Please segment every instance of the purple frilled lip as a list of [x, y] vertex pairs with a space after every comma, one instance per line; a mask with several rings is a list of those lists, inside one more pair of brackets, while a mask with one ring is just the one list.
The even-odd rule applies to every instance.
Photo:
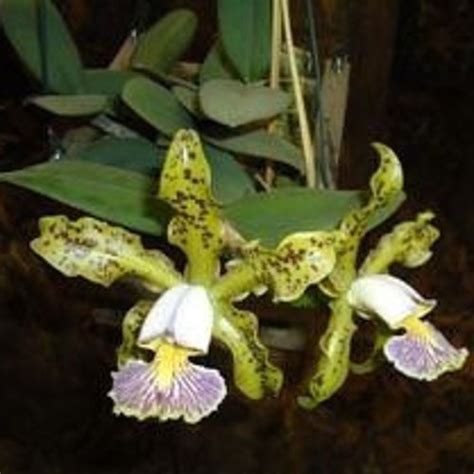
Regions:
[[120, 370], [112, 374], [113, 380], [113, 386], [109, 394], [115, 403], [114, 413], [129, 416], [133, 416], [141, 420], [148, 418], [157, 418], [162, 421], [182, 418], [188, 423], [196, 423], [214, 411], [226, 396], [226, 388], [224, 380], [217, 370], [204, 367], [185, 361], [168, 383], [164, 384], [160, 381], [159, 365], [156, 361], [149, 363], [138, 360], [130, 360]]
[[405, 334], [391, 337], [386, 343], [384, 349], [384, 353], [388, 360], [392, 362], [397, 370], [408, 376], [421, 380], [431, 381], [437, 378], [444, 373], [460, 369], [464, 363], [468, 355], [467, 349], [463, 348], [458, 349], [451, 345], [447, 339], [434, 326], [427, 322], [420, 322], [423, 326], [423, 333], [408, 330]]

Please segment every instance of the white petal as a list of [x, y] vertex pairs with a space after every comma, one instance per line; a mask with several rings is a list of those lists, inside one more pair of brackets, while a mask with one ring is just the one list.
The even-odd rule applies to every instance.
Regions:
[[391, 328], [396, 329], [403, 320], [409, 316], [415, 316], [420, 318], [432, 310], [436, 304], [436, 300], [431, 300], [425, 299], [411, 287], [401, 280], [386, 274], [376, 274], [358, 278], [353, 283], [347, 295], [348, 301], [361, 316], [375, 315], [383, 319]]
[[175, 286], [163, 293], [155, 303], [148, 314], [142, 326], [138, 340], [139, 343], [146, 343], [161, 336], [171, 333], [176, 312], [181, 301], [186, 295], [190, 285], [186, 284], [180, 284]]
[[177, 308], [173, 324], [172, 332], [175, 342], [180, 345], [191, 349], [195, 349], [206, 354], [208, 350], [211, 339], [214, 312], [212, 304], [207, 291], [204, 287], [195, 285], [189, 285], [186, 294], [181, 300]]

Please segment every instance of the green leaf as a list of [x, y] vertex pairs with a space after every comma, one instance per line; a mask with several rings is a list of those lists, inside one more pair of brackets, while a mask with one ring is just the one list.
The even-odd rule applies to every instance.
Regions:
[[104, 94], [110, 96], [119, 95], [121, 92], [127, 81], [137, 76], [136, 73], [128, 71], [120, 71], [105, 69], [86, 69], [84, 72], [84, 87], [87, 92], [93, 94]]
[[[82, 87], [82, 66], [79, 54], [74, 42], [65, 24], [53, 3], [49, 0], [43, 0], [39, 2], [31, 0], [1, 0], [0, 5], [0, 18], [6, 34], [24, 63], [36, 78], [41, 81], [48, 92], [69, 93], [79, 92]], [[42, 63], [45, 59], [44, 68]]]
[[135, 111], [140, 116], [165, 135], [171, 136], [180, 129], [185, 128], [193, 128], [194, 124], [192, 118], [182, 106], [173, 94], [165, 88], [146, 78], [137, 77], [129, 81], [126, 85], [122, 93], [122, 97], [129, 107]]
[[207, 81], [215, 79], [234, 79], [238, 77], [238, 74], [234, 67], [231, 63], [226, 54], [220, 41], [217, 41], [209, 51], [204, 61], [201, 66], [199, 74], [199, 80], [200, 84], [204, 84]]
[[[243, 237], [249, 240], [258, 239], [264, 246], [273, 247], [283, 238], [287, 235], [297, 232], [335, 229], [344, 215], [351, 210], [361, 206], [364, 201], [362, 192], [356, 191], [316, 191], [300, 188], [302, 189], [285, 189], [273, 191], [269, 193], [261, 193], [246, 197], [225, 207], [225, 214], [231, 223]], [[403, 200], [402, 195], [393, 205], [377, 214], [371, 222], [371, 229], [387, 218], [396, 210]]]
[[201, 87], [199, 92], [200, 102], [203, 112], [210, 118], [220, 123], [231, 127], [235, 127], [259, 120], [270, 118], [286, 110], [292, 100], [289, 95], [282, 91], [261, 86], [251, 85], [246, 85], [238, 81], [227, 79], [215, 79], [217, 80], [208, 81]]
[[173, 86], [172, 91], [181, 104], [190, 112], [198, 118], [202, 118], [203, 115], [200, 106], [199, 100], [199, 96], [198, 92], [187, 87], [181, 86]]
[[303, 159], [300, 151], [296, 146], [274, 134], [271, 134], [263, 130], [258, 130], [225, 138], [216, 138], [208, 136], [202, 137], [207, 141], [215, 146], [238, 154], [254, 156], [264, 159], [268, 159], [284, 163], [297, 169], [302, 170]]
[[271, 46], [271, 0], [242, 0], [238, 1], [232, 0], [218, 0], [218, 13], [219, 29], [223, 44], [226, 52], [243, 79], [247, 82], [259, 80], [266, 76], [270, 68]]
[[[155, 177], [163, 165], [166, 150], [153, 144], [149, 141], [141, 138], [119, 138], [106, 136], [96, 141], [73, 156], [67, 156], [66, 159], [76, 159], [119, 168], [125, 170], [129, 170]], [[229, 203], [255, 192], [252, 180], [230, 154], [206, 144], [205, 150], [213, 178], [212, 183], [212, 190], [217, 200], [224, 204]]]
[[162, 73], [167, 72], [189, 47], [193, 39], [197, 26], [198, 21], [196, 16], [192, 11], [184, 9], [180, 9], [170, 12], [141, 36], [139, 38], [137, 46], [131, 62], [132, 67], [143, 68], [158, 73]]
[[105, 136], [83, 149], [73, 156], [67, 156], [67, 159], [77, 159], [93, 163], [110, 166], [141, 173], [150, 176], [156, 176], [163, 163], [165, 152], [147, 140], [142, 138], [121, 138]]
[[212, 177], [212, 187], [213, 193], [217, 200], [222, 204], [226, 204], [237, 200], [247, 195], [256, 193], [251, 179], [244, 170], [230, 154], [224, 151], [209, 145], [205, 145], [205, 153], [211, 169]]
[[114, 222], [138, 231], [154, 235], [161, 235], [165, 228], [169, 217], [169, 208], [152, 194], [153, 180], [149, 177], [135, 172], [122, 170], [112, 167], [76, 160], [65, 159], [45, 163], [20, 170], [6, 173], [0, 173], [0, 181], [20, 186], [109, 221]]
[[30, 102], [54, 114], [64, 116], [81, 116], [98, 114], [104, 110], [108, 104], [108, 97], [104, 95], [48, 95], [32, 98]]

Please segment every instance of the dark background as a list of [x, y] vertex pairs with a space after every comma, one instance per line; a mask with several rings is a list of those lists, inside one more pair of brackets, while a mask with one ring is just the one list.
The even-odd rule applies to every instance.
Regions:
[[[35, 232], [35, 218], [45, 213], [65, 210], [59, 205], [12, 187], [0, 186], [0, 473], [5, 474], [106, 474], [293, 473], [350, 474], [407, 473], [466, 474], [474, 472], [474, 364], [471, 356], [463, 370], [428, 384], [405, 379], [386, 365], [371, 375], [350, 378], [339, 393], [312, 413], [296, 410], [290, 400], [291, 385], [280, 400], [250, 403], [231, 393], [218, 413], [193, 428], [176, 422], [160, 425], [113, 417], [107, 396], [120, 327], [92, 308], [126, 309], [133, 298], [124, 297], [120, 287], [108, 292], [80, 280], [66, 280], [32, 255], [26, 245]], [[340, 50], [349, 53], [353, 67], [340, 179], [344, 187], [364, 187], [373, 166], [367, 143], [374, 140], [385, 141], [398, 152], [405, 170], [408, 200], [396, 217], [401, 220], [427, 208], [434, 209], [442, 235], [430, 264], [408, 276], [421, 293], [440, 300], [433, 319], [455, 344], [474, 348], [473, 202], [474, 198], [474, 96], [474, 5], [468, 0], [378, 0], [342, 1], [320, 0], [316, 2], [322, 52], [326, 56]], [[0, 168], [6, 170], [45, 159], [48, 116], [22, 105], [24, 97], [40, 89], [23, 68], [0, 31]], [[67, 0], [57, 2], [77, 41], [86, 65], [106, 65], [126, 35], [135, 12], [136, 0]], [[214, 1], [168, 1], [153, 2], [156, 17], [171, 8], [187, 4], [199, 14], [202, 23], [189, 58], [200, 61], [215, 38]], [[274, 354], [290, 374], [299, 368], [298, 354]], [[295, 16], [300, 40], [305, 40], [303, 2], [295, 2]], [[226, 358], [217, 351], [216, 363], [226, 368]], [[323, 330], [323, 316], [317, 326]]]

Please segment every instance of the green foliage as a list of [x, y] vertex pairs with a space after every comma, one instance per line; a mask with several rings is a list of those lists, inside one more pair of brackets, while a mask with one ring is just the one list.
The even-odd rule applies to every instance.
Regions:
[[84, 88], [88, 93], [95, 94], [104, 94], [110, 96], [115, 96], [120, 94], [126, 82], [136, 76], [136, 73], [129, 71], [122, 71], [100, 68], [96, 69], [84, 69]]
[[117, 168], [79, 160], [62, 160], [54, 162], [49, 162], [12, 172], [0, 174], [0, 181], [21, 186], [50, 198], [77, 208], [85, 212], [149, 234], [160, 235], [164, 230], [169, 215], [164, 207], [157, 202], [151, 191], [153, 180], [149, 177], [139, 173], [122, 170]]
[[256, 81], [266, 76], [270, 68], [271, 44], [271, 0], [242, 0], [238, 1], [230, 0], [218, 0], [218, 17], [220, 34], [225, 51], [244, 81], [249, 82]]
[[209, 80], [218, 79], [235, 79], [239, 76], [237, 72], [227, 56], [222, 45], [221, 41], [217, 41], [209, 51], [200, 68], [199, 81], [202, 84]]
[[122, 98], [131, 109], [165, 135], [171, 136], [181, 128], [192, 128], [194, 124], [192, 118], [181, 105], [174, 95], [166, 88], [146, 78], [138, 77], [128, 82], [125, 87], [122, 94]]
[[82, 65], [79, 54], [65, 24], [53, 3], [49, 0], [3, 0], [0, 4], [0, 16], [3, 27], [6, 34], [22, 60], [36, 78], [42, 82], [46, 91], [67, 94], [81, 92], [83, 85]]
[[206, 134], [203, 138], [210, 143], [220, 148], [239, 154], [262, 158], [283, 163], [297, 169], [302, 169], [302, 157], [299, 148], [282, 138], [263, 129], [258, 129], [245, 133], [239, 133], [235, 135], [230, 135], [224, 138], [216, 138]]
[[155, 73], [167, 73], [169, 70], [188, 48], [192, 41], [196, 30], [198, 21], [196, 16], [192, 11], [184, 9], [177, 9], [164, 16], [139, 38], [137, 47], [132, 58], [132, 67], [142, 68]]
[[93, 115], [101, 112], [107, 107], [108, 99], [106, 95], [46, 95], [36, 97], [30, 100], [32, 103], [54, 114], [65, 116], [74, 116]]
[[266, 87], [253, 85], [246, 85], [238, 81], [227, 79], [218, 79], [207, 81], [200, 89], [199, 93], [201, 106], [204, 113], [217, 122], [231, 127], [235, 127], [256, 121], [271, 118], [287, 109], [291, 101], [290, 96], [284, 92]]
[[[288, 188], [267, 193], [261, 193], [241, 199], [233, 203], [227, 208], [226, 213], [229, 220], [247, 240], [259, 239], [266, 246], [273, 247], [286, 235], [299, 231], [311, 231], [315, 229], [325, 230], [337, 227], [343, 217], [350, 211], [360, 207], [364, 201], [362, 192], [356, 191], [317, 191], [300, 188]], [[405, 197], [401, 195], [392, 204], [374, 216], [370, 223], [370, 228], [375, 227], [394, 213]]]

